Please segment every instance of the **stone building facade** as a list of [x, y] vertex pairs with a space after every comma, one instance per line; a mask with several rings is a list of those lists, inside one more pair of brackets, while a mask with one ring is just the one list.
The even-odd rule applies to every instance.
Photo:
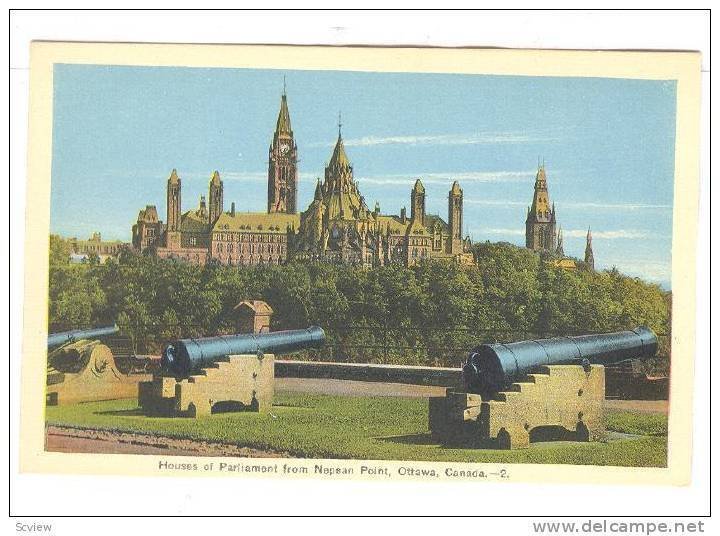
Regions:
[[544, 251], [555, 252], [557, 247], [556, 221], [556, 213], [554, 204], [550, 204], [546, 173], [543, 165], [538, 170], [536, 175], [532, 205], [528, 208], [526, 220], [526, 247], [535, 251]]
[[[566, 269], [573, 270], [578, 267], [578, 261], [565, 255], [562, 228], [558, 227], [555, 204], [550, 201], [546, 171], [544, 164], [539, 165], [535, 180], [533, 200], [528, 209], [525, 223], [526, 229], [525, 235], [527, 248], [540, 253], [549, 253], [552, 258], [551, 262], [556, 266]], [[594, 270], [594, 257], [592, 249], [592, 236], [588, 228], [584, 261], [587, 268]]]
[[99, 232], [94, 232], [91, 237], [86, 240], [80, 240], [74, 237], [67, 239], [72, 255], [79, 258], [86, 258], [92, 256], [97, 256], [103, 263], [107, 258], [116, 257], [124, 248], [130, 246], [126, 243], [119, 240], [103, 240]]
[[410, 192], [411, 209], [410, 218], [404, 208], [396, 215], [381, 214], [378, 202], [371, 212], [353, 177], [353, 168], [346, 153], [340, 131], [331, 158], [325, 169], [324, 181], [318, 180], [313, 201], [302, 215], [298, 233], [292, 235], [293, 253], [296, 258], [348, 264], [355, 264], [367, 267], [398, 263], [410, 266], [431, 258], [440, 258], [462, 262], [472, 262], [472, 254], [468, 252], [469, 242], [462, 238], [462, 190], [456, 181], [449, 192], [449, 206], [448, 223], [438, 216], [425, 214], [425, 188], [419, 178]]
[[463, 238], [463, 191], [455, 181], [448, 195], [448, 222], [439, 216], [426, 214], [425, 190], [419, 178], [410, 193], [411, 211], [409, 218], [404, 208], [396, 215], [381, 214], [379, 203], [370, 211], [353, 177], [353, 168], [347, 155], [340, 130], [322, 181], [318, 179], [313, 200], [303, 213], [297, 212], [298, 172], [298, 151], [291, 125], [287, 96], [283, 90], [278, 118], [269, 151], [267, 213], [237, 212], [233, 202], [229, 211], [225, 211], [223, 203], [223, 183], [217, 170], [211, 177], [208, 187], [208, 204], [202, 196], [196, 209], [182, 213], [182, 182], [175, 169], [167, 180], [166, 223], [159, 222], [156, 207], [148, 206], [140, 212], [133, 228], [133, 244], [137, 250], [150, 252], [162, 258], [175, 258], [200, 264], [213, 260], [229, 265], [281, 264], [291, 260], [352, 264], [367, 267], [398, 263], [410, 266], [431, 258], [450, 260], [464, 264], [473, 263], [469, 240]]
[[138, 216], [136, 223], [132, 226], [132, 244], [135, 249], [139, 251], [144, 251], [159, 244], [164, 240], [165, 226], [158, 216], [157, 210], [154, 205], [147, 205], [145, 208], [140, 210]]

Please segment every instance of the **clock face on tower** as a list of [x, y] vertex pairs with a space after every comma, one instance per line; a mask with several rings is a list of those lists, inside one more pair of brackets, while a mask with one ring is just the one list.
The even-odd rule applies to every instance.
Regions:
[[280, 149], [280, 154], [283, 155], [287, 154], [290, 149], [290, 146], [288, 142], [281, 142], [280, 144], [279, 151]]

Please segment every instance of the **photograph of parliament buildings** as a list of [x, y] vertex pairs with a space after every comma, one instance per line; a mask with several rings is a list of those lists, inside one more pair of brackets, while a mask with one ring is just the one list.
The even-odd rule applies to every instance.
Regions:
[[[276, 70], [61, 66], [53, 76], [56, 84], [47, 318], [48, 340], [103, 336], [48, 349], [47, 425], [135, 434], [130, 441], [150, 445], [140, 434], [229, 446], [220, 456], [287, 456], [307, 458], [446, 461], [523, 460], [533, 463], [664, 467], [667, 450], [659, 416], [629, 417], [614, 432], [647, 436], [591, 443], [589, 430], [603, 431], [599, 417], [590, 422], [577, 415], [597, 415], [602, 395], [664, 400], [669, 383], [672, 294], [631, 266], [647, 250], [663, 260], [662, 226], [672, 222], [663, 197], [651, 198], [644, 191], [673, 185], [654, 174], [658, 169], [672, 179], [671, 146], [664, 138], [646, 146], [659, 115], [647, 112], [648, 96], [628, 82], [422, 73], [293, 72], [293, 90], [287, 93]], [[482, 401], [505, 403], [488, 387], [463, 380], [496, 376], [471, 372], [478, 346], [520, 344], [539, 351], [538, 363], [548, 364], [537, 340], [554, 339], [573, 356], [567, 337], [626, 337], [640, 326], [657, 334], [656, 353], [641, 362], [624, 363], [612, 382], [573, 362], [571, 375], [553, 384], [518, 381], [526, 391], [506, 391], [523, 398], [504, 412], [541, 417], [567, 407], [568, 420], [530, 425], [524, 416], [509, 423], [518, 440], [493, 432], [493, 443], [472, 442], [458, 449], [451, 429], [477, 431]], [[531, 429], [564, 429], [553, 445], [529, 448]], [[617, 94], [629, 94], [642, 112], [630, 119], [614, 106]], [[522, 443], [524, 453], [502, 458], [498, 447]], [[64, 437], [50, 436], [48, 450], [64, 448]], [[617, 158], [624, 146], [640, 161]], [[340, 107], [347, 125], [333, 118]], [[83, 233], [88, 240], [62, 238]]]
[[[448, 193], [447, 219], [426, 213], [425, 189], [421, 179], [417, 179], [410, 193], [410, 215], [403, 206], [398, 214], [383, 214], [378, 202], [370, 210], [353, 177], [353, 166], [346, 152], [342, 136], [342, 124], [338, 122], [338, 136], [330, 159], [324, 170], [324, 181], [318, 177], [313, 199], [304, 212], [298, 212], [298, 147], [293, 135], [287, 96], [283, 90], [276, 126], [269, 149], [267, 213], [238, 212], [233, 201], [229, 211], [225, 210], [223, 184], [219, 171], [212, 173], [207, 197], [201, 196], [198, 207], [182, 212], [182, 179], [174, 168], [167, 181], [166, 222], [161, 221], [156, 206], [150, 205], [140, 210], [132, 231], [132, 245], [137, 251], [203, 265], [211, 259], [226, 265], [282, 264], [288, 261], [316, 261], [372, 267], [395, 263], [412, 266], [429, 259], [449, 260], [464, 265], [473, 263], [470, 237], [463, 237], [463, 191], [458, 181], [454, 181]], [[533, 199], [526, 218], [526, 247], [535, 251], [547, 251], [559, 256], [561, 267], [576, 268], [574, 260], [564, 258], [562, 231], [557, 229], [555, 205], [550, 205], [545, 169], [543, 164], [538, 166]], [[591, 268], [594, 264], [590, 231], [588, 231], [585, 261]]]
[[448, 195], [448, 221], [425, 212], [425, 189], [419, 178], [411, 191], [411, 210], [409, 216], [404, 208], [396, 215], [382, 214], [378, 203], [370, 210], [353, 177], [353, 168], [345, 149], [339, 124], [337, 140], [322, 181], [318, 179], [313, 200], [305, 211], [298, 213], [298, 149], [294, 138], [286, 94], [283, 93], [276, 126], [269, 152], [267, 213], [237, 213], [233, 202], [229, 211], [225, 211], [222, 180], [218, 171], [214, 172], [210, 181], [207, 201], [201, 196], [198, 208], [182, 213], [181, 180], [174, 168], [167, 182], [166, 224], [160, 221], [156, 207], [148, 206], [140, 211], [133, 229], [133, 246], [143, 252], [148, 249], [160, 258], [175, 258], [201, 264], [213, 259], [228, 265], [282, 264], [289, 260], [315, 260], [372, 267], [395, 262], [410, 266], [431, 258], [447, 259], [462, 263], [472, 262], [468, 239], [463, 237], [463, 191], [455, 181]]

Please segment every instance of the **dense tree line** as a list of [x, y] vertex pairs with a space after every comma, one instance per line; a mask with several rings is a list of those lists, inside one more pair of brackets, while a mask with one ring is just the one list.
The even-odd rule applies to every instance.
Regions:
[[107, 324], [115, 321], [134, 342], [138, 352], [155, 352], [163, 342], [176, 337], [202, 336], [233, 331], [233, 309], [242, 299], [263, 299], [274, 308], [273, 329], [288, 329], [319, 325], [325, 329], [330, 342], [324, 350], [308, 357], [347, 361], [456, 366], [471, 347], [486, 341], [509, 341], [546, 335], [609, 331], [647, 325], [660, 334], [669, 334], [670, 295], [654, 285], [612, 271], [594, 272], [582, 268], [574, 271], [559, 269], [526, 249], [503, 243], [484, 243], [474, 245], [476, 266], [464, 267], [445, 262], [428, 262], [412, 268], [394, 265], [373, 269], [323, 264], [289, 264], [281, 266], [229, 267], [211, 263], [203, 267], [126, 252], [102, 265], [92, 258], [86, 264], [69, 264], [67, 247], [56, 237], [51, 237], [50, 261], [49, 323], [51, 331]]

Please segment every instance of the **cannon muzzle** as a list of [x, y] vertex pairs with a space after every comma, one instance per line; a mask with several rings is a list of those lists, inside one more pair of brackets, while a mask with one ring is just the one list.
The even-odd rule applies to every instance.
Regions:
[[177, 378], [187, 377], [194, 371], [218, 361], [230, 355], [263, 353], [284, 354], [311, 348], [319, 348], [325, 342], [325, 332], [319, 327], [314, 326], [306, 329], [281, 331], [255, 334], [243, 334], [192, 339], [181, 339], [167, 345], [164, 349], [161, 356], [161, 368]]
[[73, 330], [64, 332], [49, 334], [47, 340], [48, 350], [82, 339], [97, 339], [109, 336], [119, 332], [119, 329], [117, 325], [112, 326], [86, 329]]
[[543, 365], [576, 364], [612, 364], [634, 358], [645, 358], [655, 356], [658, 346], [657, 335], [648, 327], [639, 327], [634, 330], [601, 334], [563, 337], [516, 342], [507, 344], [488, 344], [479, 346], [471, 351], [462, 370], [466, 392], [480, 394], [483, 398], [491, 397], [496, 393], [505, 389], [513, 382]]

